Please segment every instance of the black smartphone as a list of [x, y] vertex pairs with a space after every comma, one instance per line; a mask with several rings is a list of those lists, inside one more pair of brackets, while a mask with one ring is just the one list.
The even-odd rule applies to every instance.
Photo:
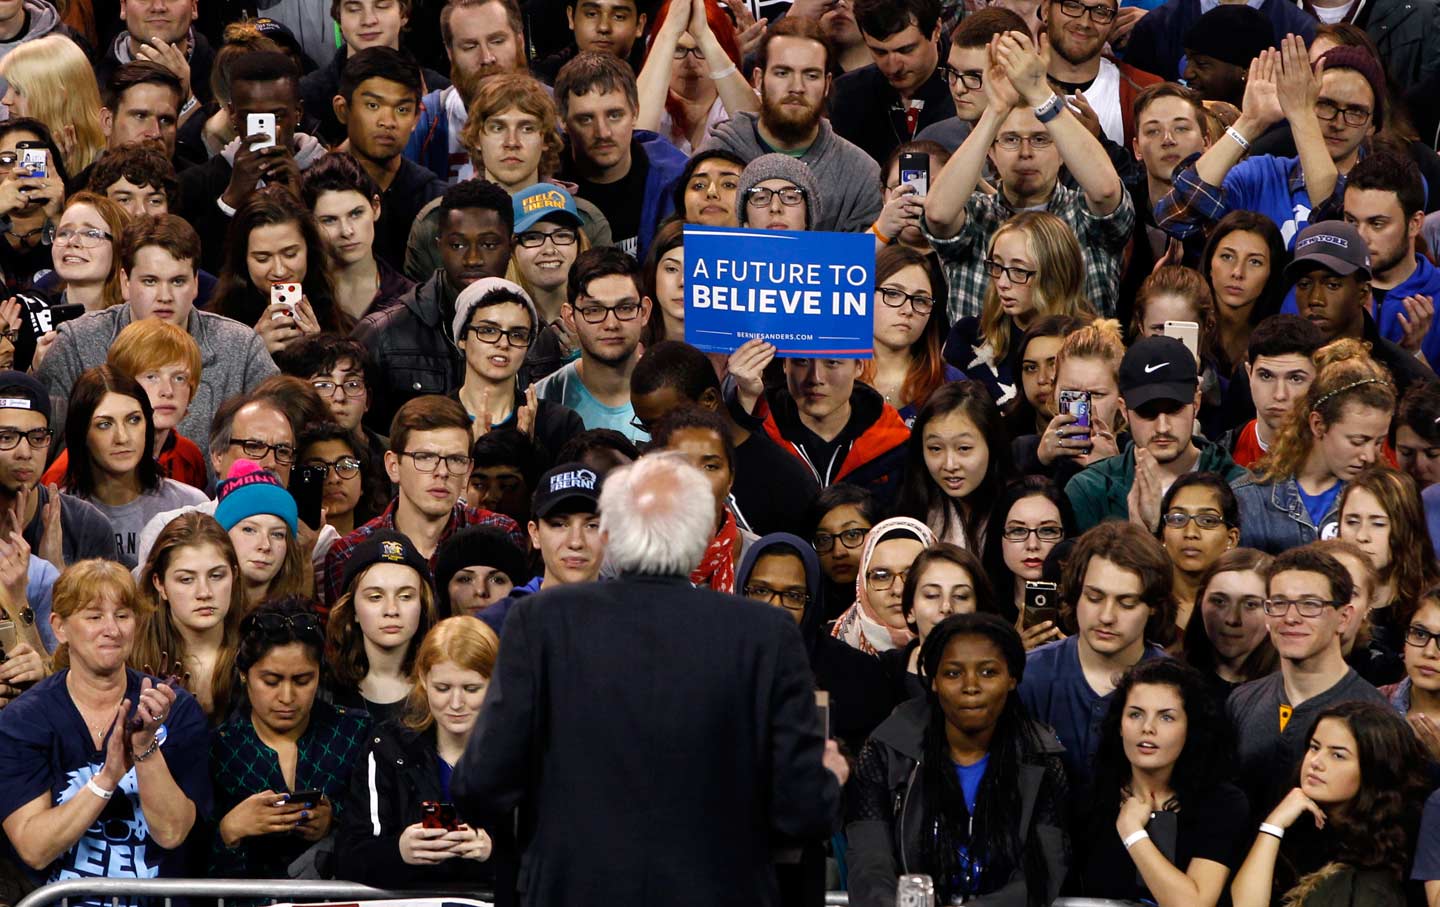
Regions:
[[325, 467], [301, 464], [292, 469], [289, 491], [296, 502], [300, 520], [313, 529], [317, 529], [320, 524], [324, 485], [329, 471]]
[[438, 801], [423, 801], [421, 806], [422, 812], [422, 827], [430, 829], [444, 829], [450, 831], [457, 830], [460, 825], [454, 804]]
[[1049, 620], [1059, 626], [1057, 584], [1052, 582], [1038, 581], [1025, 581], [1024, 626], [1029, 628]]
[[930, 161], [927, 153], [907, 152], [900, 155], [898, 161], [898, 181], [900, 185], [911, 184], [915, 187], [916, 193], [921, 199], [928, 194], [929, 169]]
[[287, 802], [304, 804], [309, 808], [313, 808], [319, 805], [324, 794], [321, 790], [316, 789], [294, 792], [288, 795]]
[[85, 305], [76, 303], [51, 306], [35, 306], [27, 305], [23, 307], [28, 319], [28, 324], [31, 333], [36, 339], [56, 331], [60, 324], [77, 318], [86, 313]]

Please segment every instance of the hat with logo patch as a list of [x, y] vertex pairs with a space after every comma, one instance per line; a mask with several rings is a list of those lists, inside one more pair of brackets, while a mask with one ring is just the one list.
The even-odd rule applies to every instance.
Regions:
[[1342, 277], [1359, 273], [1362, 280], [1371, 277], [1369, 249], [1355, 226], [1343, 221], [1331, 220], [1312, 224], [1304, 229], [1295, 240], [1293, 259], [1285, 270], [1286, 281], [1293, 283], [1319, 265]]
[[343, 568], [342, 588], [349, 589], [354, 581], [363, 572], [376, 564], [387, 563], [409, 566], [416, 571], [427, 585], [431, 583], [431, 575], [428, 562], [406, 535], [391, 529], [378, 529], [354, 547]]
[[1198, 388], [1197, 360], [1185, 344], [1172, 337], [1152, 336], [1140, 339], [1129, 347], [1122, 360], [1119, 371], [1119, 390], [1127, 409], [1134, 409], [1156, 401], [1166, 401], [1184, 404], [1193, 402]]
[[573, 198], [567, 190], [553, 183], [539, 182], [515, 194], [513, 198], [514, 222], [513, 232], [518, 235], [528, 230], [541, 220], [549, 219], [579, 227], [584, 225]]
[[535, 519], [542, 519], [555, 514], [586, 513], [598, 513], [601, 479], [595, 471], [578, 462], [573, 462], [556, 466], [541, 476], [532, 499], [532, 511]]
[[11, 370], [0, 371], [0, 409], [13, 409], [30, 411], [38, 413], [44, 417], [47, 427], [50, 421], [50, 396], [38, 380], [23, 372]]

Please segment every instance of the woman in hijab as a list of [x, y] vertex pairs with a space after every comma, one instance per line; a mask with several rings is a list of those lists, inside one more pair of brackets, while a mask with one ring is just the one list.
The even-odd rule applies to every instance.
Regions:
[[856, 600], [835, 623], [830, 635], [859, 650], [872, 655], [907, 645], [915, 637], [906, 622], [902, 607], [903, 589], [912, 564], [920, 552], [936, 543], [936, 536], [923, 522], [907, 517], [893, 517], [876, 524], [867, 536], [856, 581]]

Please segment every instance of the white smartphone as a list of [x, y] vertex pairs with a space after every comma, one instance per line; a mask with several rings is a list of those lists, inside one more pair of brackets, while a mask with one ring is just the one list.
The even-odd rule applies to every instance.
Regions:
[[254, 151], [269, 147], [273, 147], [276, 143], [276, 119], [274, 113], [255, 113], [246, 115], [246, 136], [262, 134], [266, 135], [267, 139], [250, 143], [250, 150]]
[[1163, 329], [1164, 336], [1180, 340], [1190, 351], [1198, 363], [1200, 359], [1198, 348], [1199, 344], [1199, 324], [1189, 321], [1165, 321]]
[[271, 319], [288, 318], [294, 319], [294, 306], [300, 302], [302, 295], [301, 285], [297, 283], [279, 283], [271, 286], [270, 315]]

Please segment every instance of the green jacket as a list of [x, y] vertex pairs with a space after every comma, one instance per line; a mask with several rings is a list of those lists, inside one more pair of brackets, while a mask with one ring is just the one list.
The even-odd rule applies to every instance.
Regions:
[[[1133, 482], [1135, 469], [1134, 445], [1132, 441], [1117, 455], [1092, 464], [1073, 477], [1064, 488], [1071, 502], [1079, 530], [1083, 532], [1108, 519], [1129, 519], [1127, 497]], [[1195, 471], [1217, 473], [1228, 483], [1249, 474], [1245, 468], [1237, 465], [1223, 447], [1198, 437], [1193, 438], [1201, 453]]]

